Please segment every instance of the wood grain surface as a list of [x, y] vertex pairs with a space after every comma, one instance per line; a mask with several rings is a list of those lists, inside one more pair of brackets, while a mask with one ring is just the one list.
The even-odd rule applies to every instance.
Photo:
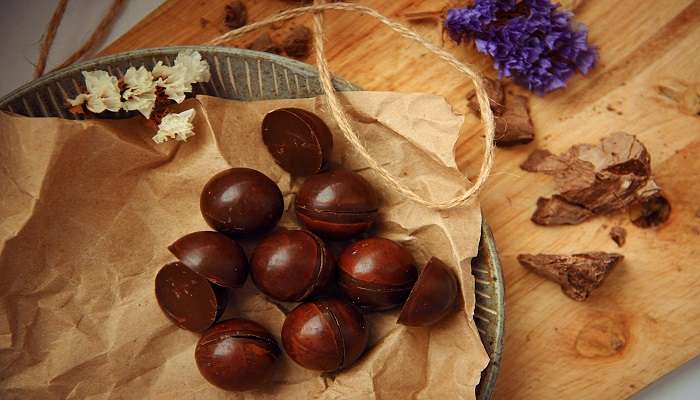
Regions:
[[[481, 199], [484, 212], [494, 231], [504, 269], [506, 288], [506, 344], [495, 397], [502, 399], [605, 399], [627, 397], [700, 353], [700, 117], [685, 110], [681, 103], [660, 93], [659, 85], [683, 90], [700, 83], [700, 1], [577, 0], [563, 2], [565, 7], [575, 11], [577, 20], [588, 25], [592, 42], [600, 48], [600, 64], [587, 77], [573, 77], [567, 89], [541, 97], [529, 95], [537, 139], [531, 144], [498, 151], [496, 166]], [[593, 143], [616, 130], [635, 134], [650, 150], [654, 173], [674, 208], [669, 222], [660, 228], [644, 230], [633, 226], [624, 213], [594, 219], [575, 227], [538, 227], [529, 221], [537, 198], [555, 191], [550, 177], [524, 172], [517, 167], [535, 147], [560, 152], [577, 143]], [[407, 42], [369, 18], [331, 12], [326, 17], [328, 54], [333, 72], [369, 90], [424, 91], [446, 96], [458, 111], [466, 112], [465, 95], [472, 87], [468, 80], [415, 44]], [[226, 31], [223, 21], [225, 0], [169, 0], [104, 51], [104, 55], [133, 49], [178, 44], [201, 44]], [[626, 257], [601, 288], [585, 303], [576, 303], [561, 293], [558, 286], [524, 270], [516, 261], [517, 253], [570, 253], [592, 250], [619, 251]], [[460, 164], [469, 174], [478, 171], [482, 143], [478, 119], [469, 115], [456, 154]], [[407, 11], [440, 11], [449, 1], [363, 0], [359, 1], [401, 21]], [[488, 58], [475, 52], [469, 45], [458, 46], [445, 40], [444, 46], [460, 58], [479, 66], [486, 74], [495, 75]], [[249, 18], [254, 21], [289, 6], [289, 2], [248, 0]], [[409, 24], [437, 44], [441, 42], [439, 26], [429, 21]], [[627, 244], [620, 250], [608, 236], [609, 228], [619, 224], [628, 230]], [[254, 36], [232, 45], [249, 43]], [[310, 25], [307, 18], [295, 22]]]

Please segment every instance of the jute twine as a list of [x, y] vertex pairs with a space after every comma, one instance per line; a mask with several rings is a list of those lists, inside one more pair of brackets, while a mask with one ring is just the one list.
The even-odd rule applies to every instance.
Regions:
[[[494, 136], [495, 128], [494, 117], [491, 110], [481, 74], [474, 67], [459, 61], [449, 53], [433, 44], [409, 28], [392, 20], [369, 7], [348, 3], [319, 4], [296, 8], [283, 11], [264, 20], [252, 23], [226, 33], [207, 43], [217, 45], [274, 23], [291, 19], [309, 13], [313, 13], [314, 48], [321, 84], [329, 110], [345, 137], [368, 163], [371, 168], [377, 173], [394, 189], [407, 198], [431, 209], [444, 210], [461, 206], [478, 196], [490, 173], [494, 160]], [[473, 82], [481, 113], [481, 118], [485, 133], [485, 141], [483, 159], [478, 177], [473, 185], [454, 198], [444, 201], [432, 201], [424, 198], [402, 183], [369, 154], [358, 136], [342, 106], [332, 82], [332, 78], [324, 50], [324, 34], [322, 18], [322, 12], [327, 10], [353, 12], [373, 17], [399, 34], [420, 44], [470, 78]]]
[[45, 34], [44, 34], [37, 63], [33, 75], [35, 79], [43, 75], [46, 65], [48, 55], [64, 13], [67, 6], [68, 0], [60, 0], [51, 18]]
[[[98, 43], [104, 39], [122, 8], [125, 0], [114, 0], [112, 4], [91, 35], [84, 44], [62, 63], [51, 70], [54, 71], [72, 64], [81, 58], [86, 54]], [[48, 25], [46, 33], [44, 34], [37, 63], [34, 72], [34, 79], [43, 75], [50, 50], [52, 44], [66, 8], [68, 0], [60, 0]]]

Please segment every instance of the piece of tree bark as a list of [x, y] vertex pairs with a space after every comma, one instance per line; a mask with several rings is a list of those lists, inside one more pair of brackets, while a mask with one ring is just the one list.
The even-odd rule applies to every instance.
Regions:
[[578, 224], [594, 216], [592, 212], [585, 208], [567, 201], [561, 196], [556, 195], [551, 198], [546, 198], [540, 197], [537, 201], [537, 208], [531, 218], [534, 223], [545, 226], [552, 225], [573, 225]]
[[609, 233], [611, 238], [618, 246], [618, 247], [622, 247], [624, 245], [626, 241], [626, 237], [627, 233], [625, 229], [619, 226], [612, 227]]
[[564, 293], [576, 301], [585, 301], [594, 289], [600, 286], [607, 275], [616, 264], [624, 258], [620, 253], [590, 252], [570, 255], [530, 254], [522, 254], [517, 257], [521, 265], [546, 278], [560, 284]]
[[528, 105], [528, 98], [523, 96], [506, 94], [506, 106], [504, 111], [500, 117], [496, 117], [495, 122], [496, 129], [495, 136], [496, 145], [500, 147], [507, 147], [529, 143], [534, 139], [534, 128], [530, 117]]

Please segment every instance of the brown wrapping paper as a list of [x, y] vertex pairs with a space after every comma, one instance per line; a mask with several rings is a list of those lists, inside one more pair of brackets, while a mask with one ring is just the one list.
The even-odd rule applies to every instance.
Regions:
[[[138, 398], [339, 399], [474, 398], [474, 389], [488, 360], [473, 322], [474, 287], [469, 260], [476, 255], [480, 233], [480, 211], [477, 203], [450, 211], [432, 211], [405, 200], [387, 188], [341, 136], [318, 99], [241, 102], [203, 97], [187, 102], [196, 108], [195, 136], [185, 143], [154, 144], [150, 138], [154, 133], [140, 119], [75, 121], [0, 114], [0, 315], [0, 398]], [[213, 174], [234, 165], [258, 169], [279, 183], [288, 210], [280, 225], [296, 226], [290, 204], [300, 183], [278, 168], [263, 146], [259, 129], [264, 113], [283, 106], [303, 107], [321, 115], [335, 133], [334, 162], [361, 173], [382, 193], [381, 218], [377, 234], [402, 242], [413, 254], [420, 268], [432, 254], [455, 268], [463, 288], [463, 308], [431, 328], [409, 328], [395, 323], [398, 311], [370, 315], [371, 347], [355, 366], [332, 377], [303, 369], [283, 355], [268, 389], [244, 393], [225, 392], [207, 383], [199, 374], [192, 355], [199, 335], [176, 328], [159, 309], [153, 292], [155, 274], [161, 266], [175, 258], [165, 248], [177, 238], [192, 231], [208, 229], [199, 212], [200, 189]], [[345, 94], [346, 104], [370, 153], [413, 188], [434, 199], [446, 199], [457, 193], [466, 182], [456, 169], [452, 151], [463, 119], [454, 114], [444, 99], [432, 95], [362, 92]], [[227, 315], [240, 315], [260, 322], [278, 338], [285, 312], [294, 304], [272, 304], [256, 291], [249, 280], [243, 289], [235, 291]]]

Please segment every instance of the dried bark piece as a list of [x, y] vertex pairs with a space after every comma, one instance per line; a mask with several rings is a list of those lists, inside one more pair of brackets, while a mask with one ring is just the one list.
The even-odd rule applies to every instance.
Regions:
[[306, 58], [309, 54], [311, 46], [312, 36], [311, 30], [305, 26], [295, 26], [282, 43], [282, 48], [287, 55], [294, 58]]
[[243, 2], [238, 0], [234, 0], [225, 6], [225, 13], [224, 22], [226, 26], [230, 29], [236, 29], [246, 25], [247, 21], [247, 10]]
[[650, 178], [645, 185], [636, 192], [637, 201], [629, 206], [629, 216], [631, 221], [637, 226], [643, 228], [649, 228], [658, 226], [664, 223], [670, 218], [671, 206], [667, 198], [663, 196], [661, 188], [656, 183], [654, 179]]
[[[554, 175], [563, 197], [572, 202], [582, 205], [596, 213], [602, 214], [623, 208], [637, 200], [636, 192], [648, 182], [651, 172], [649, 154], [644, 146], [633, 136], [625, 133], [619, 132], [602, 139], [600, 146], [584, 145], [578, 145], [571, 148], [564, 157], [568, 164], [575, 167]], [[582, 167], [582, 163], [589, 164]]]
[[550, 151], [543, 149], [535, 149], [528, 157], [520, 166], [520, 168], [526, 171], [531, 172], [543, 172], [542, 167], [550, 158], [556, 159]]
[[622, 132], [618, 132], [602, 139], [600, 145], [581, 144], [573, 146], [565, 153], [559, 156], [548, 155], [543, 152], [533, 153], [527, 161], [523, 164], [522, 168], [530, 171], [541, 172], [553, 176], [561, 196], [569, 202], [584, 207], [597, 214], [605, 214], [625, 207], [638, 200], [638, 191], [646, 186], [651, 174], [649, 154], [643, 144], [632, 135]]
[[[534, 128], [530, 116], [528, 102], [528, 98], [510, 93], [506, 93], [502, 84], [499, 80], [493, 80], [485, 77], [484, 82], [484, 87], [489, 98], [489, 105], [495, 117], [496, 145], [501, 147], [505, 147], [529, 143], [534, 139]], [[480, 117], [480, 112], [476, 91], [472, 91], [467, 95], [468, 107]]]
[[648, 196], [641, 197], [640, 201], [630, 206], [629, 213], [630, 220], [637, 226], [643, 228], [649, 228], [658, 226], [664, 223], [669, 219], [671, 211], [671, 206], [668, 200], [659, 192]]
[[495, 119], [496, 130], [495, 141], [496, 145], [502, 147], [507, 147], [531, 142], [534, 138], [534, 128], [530, 116], [528, 106], [528, 99], [523, 96], [507, 94], [506, 97], [505, 109], [501, 116]]
[[602, 139], [600, 147], [605, 155], [606, 164], [602, 165], [605, 171], [620, 174], [634, 174], [640, 176], [649, 176], [651, 173], [650, 156], [645, 146], [632, 135], [622, 132], [618, 132]]
[[249, 46], [248, 48], [252, 50], [265, 52], [279, 55], [282, 51], [280, 47], [272, 38], [268, 32], [264, 32], [257, 37]]
[[[527, 171], [544, 173], [553, 176], [561, 197], [567, 202], [584, 208], [596, 214], [605, 214], [630, 206], [630, 218], [638, 225], [644, 227], [656, 226], [666, 221], [670, 214], [670, 203], [660, 194], [661, 190], [651, 177], [650, 156], [644, 145], [633, 136], [623, 132], [618, 132], [602, 139], [600, 145], [581, 144], [573, 146], [566, 152], [558, 156], [553, 155], [545, 150], [535, 150], [520, 167]], [[552, 213], [558, 210], [565, 212], [571, 209], [562, 207], [552, 208], [561, 205], [538, 202], [538, 211], [542, 213], [546, 211]], [[549, 206], [548, 210], [539, 210], [544, 206]], [[553, 218], [558, 216], [546, 214]]]
[[545, 226], [552, 225], [574, 225], [582, 222], [592, 217], [594, 214], [585, 208], [568, 202], [561, 196], [556, 195], [551, 198], [544, 198], [540, 197], [537, 202], [537, 209], [530, 219], [536, 224]]
[[522, 266], [548, 279], [560, 284], [564, 293], [576, 301], [583, 301], [588, 298], [592, 290], [600, 286], [609, 272], [617, 263], [623, 259], [623, 255], [615, 253], [595, 252], [568, 255], [561, 255], [539, 254], [535, 255], [525, 254], [518, 255], [518, 260]]
[[[492, 111], [496, 116], [502, 115], [505, 110], [505, 103], [506, 101], [504, 88], [503, 87], [501, 81], [488, 78], [484, 78], [483, 83], [489, 99], [489, 104]], [[475, 90], [471, 92], [467, 95], [468, 105], [469, 108], [478, 115], [480, 115], [480, 110]]]
[[609, 233], [611, 238], [618, 246], [618, 247], [622, 247], [624, 245], [626, 241], [626, 237], [627, 233], [625, 229], [619, 226], [612, 227]]

